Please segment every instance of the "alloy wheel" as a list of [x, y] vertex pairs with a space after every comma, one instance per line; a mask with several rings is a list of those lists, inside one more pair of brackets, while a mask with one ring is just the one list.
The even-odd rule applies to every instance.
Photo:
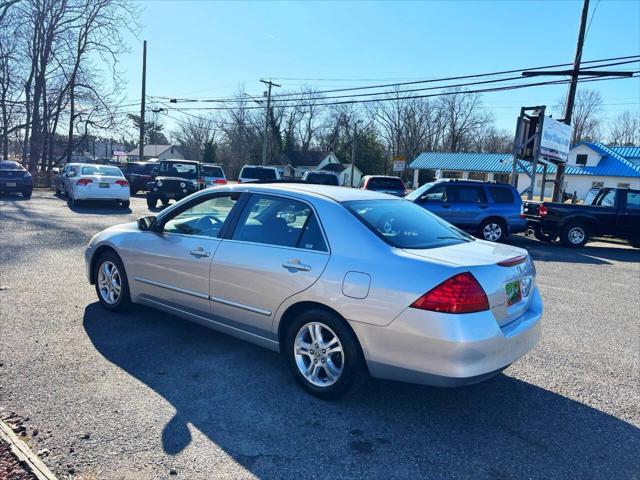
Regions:
[[584, 241], [585, 237], [585, 232], [583, 228], [578, 226], [575, 226], [569, 230], [567, 236], [570, 242], [575, 245], [579, 245]]
[[499, 224], [495, 223], [488, 223], [483, 229], [483, 235], [485, 240], [492, 241], [494, 242], [500, 239], [502, 235], [502, 228]]
[[110, 261], [105, 261], [100, 266], [98, 274], [98, 286], [101, 297], [107, 304], [112, 305], [116, 304], [120, 298], [122, 286], [120, 274], [115, 264]]
[[311, 322], [302, 326], [295, 337], [294, 348], [295, 361], [298, 369], [307, 381], [318, 387], [329, 387], [338, 381], [344, 370], [344, 352], [343, 347], [337, 335], [325, 324], [318, 322]]

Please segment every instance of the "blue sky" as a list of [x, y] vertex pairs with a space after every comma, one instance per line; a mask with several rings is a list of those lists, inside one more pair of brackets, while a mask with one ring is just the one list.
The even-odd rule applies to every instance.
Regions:
[[[129, 38], [131, 53], [123, 56], [121, 68], [126, 72], [128, 101], [140, 100], [140, 88], [142, 39], [148, 40], [147, 94], [160, 96], [219, 97], [233, 94], [242, 84], [249, 93], [259, 94], [263, 89], [260, 78], [278, 78], [285, 88], [296, 89], [304, 85], [322, 89], [397, 81], [469, 74], [572, 62], [582, 1], [466, 1], [385, 2], [295, 2], [141, 1], [143, 27], [139, 39]], [[640, 54], [640, 1], [591, 0], [590, 14], [595, 13], [585, 43], [583, 60]], [[512, 130], [521, 105], [545, 104], [552, 106], [566, 93], [566, 86], [548, 86], [483, 95], [484, 104], [494, 112], [497, 126]], [[614, 116], [623, 110], [640, 110], [640, 79], [587, 83], [603, 95], [605, 115]], [[640, 63], [613, 68], [640, 70]]]

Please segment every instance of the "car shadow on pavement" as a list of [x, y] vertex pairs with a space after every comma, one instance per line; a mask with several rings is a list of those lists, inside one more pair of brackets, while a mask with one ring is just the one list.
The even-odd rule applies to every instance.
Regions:
[[609, 242], [604, 247], [602, 243], [597, 245], [589, 244], [582, 248], [578, 249], [564, 247], [557, 243], [549, 244], [521, 235], [516, 235], [509, 237], [506, 243], [518, 247], [527, 249], [534, 261], [592, 264], [598, 265], [603, 264], [611, 264], [611, 262], [623, 262], [640, 263], [640, 249], [636, 249], [626, 245]]
[[85, 201], [75, 206], [69, 206], [69, 209], [75, 213], [83, 214], [102, 215], [128, 215], [132, 213], [131, 207], [124, 208], [120, 206], [115, 202], [107, 204], [107, 207], [104, 202], [98, 202]]
[[371, 381], [361, 391], [335, 402], [320, 401], [304, 393], [294, 383], [278, 354], [160, 312], [136, 306], [127, 314], [113, 314], [94, 303], [85, 308], [83, 324], [87, 335], [100, 354], [161, 396], [175, 408], [175, 417], [163, 419], [162, 445], [166, 454], [177, 455], [192, 443], [188, 424], [193, 426], [250, 472], [260, 478], [320, 477], [325, 478], [426, 478], [629, 478], [636, 474], [640, 465], [636, 454], [640, 445], [640, 430], [630, 423], [535, 385], [503, 375], [482, 384], [456, 389], [441, 389], [391, 382]]

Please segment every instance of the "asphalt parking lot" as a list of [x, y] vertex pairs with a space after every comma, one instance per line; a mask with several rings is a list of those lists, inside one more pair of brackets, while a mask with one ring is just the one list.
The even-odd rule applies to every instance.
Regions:
[[535, 260], [545, 308], [543, 339], [532, 352], [490, 382], [458, 389], [442, 389], [374, 380], [354, 395], [335, 402], [320, 401], [303, 393], [293, 382], [277, 354], [142, 306], [126, 314], [111, 314], [99, 307], [93, 287], [85, 280], [82, 251], [92, 235], [103, 228], [148, 214], [144, 197], [132, 198], [131, 210], [91, 205], [71, 209], [48, 191], [36, 191], [31, 200], [0, 198], [0, 416], [11, 412], [27, 418], [27, 439], [35, 451], [46, 449], [43, 460], [58, 476], [90, 479], [221, 478], [421, 478], [530, 479], [566, 478], [613, 479], [640, 478], [639, 356], [640, 352], [640, 251], [620, 244], [595, 242], [580, 250], [571, 250], [519, 236], [509, 242], [528, 249]]

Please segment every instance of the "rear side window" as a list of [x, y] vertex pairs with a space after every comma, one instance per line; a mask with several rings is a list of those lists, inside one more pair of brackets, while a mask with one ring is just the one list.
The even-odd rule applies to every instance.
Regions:
[[502, 204], [509, 204], [514, 203], [514, 196], [512, 190], [508, 188], [499, 187], [491, 187], [487, 187], [495, 203]]
[[367, 189], [378, 189], [401, 190], [405, 189], [404, 183], [398, 178], [374, 178], [369, 179], [367, 185]]
[[471, 203], [483, 203], [488, 202], [483, 188], [479, 186], [456, 186], [448, 188], [448, 199], [450, 202]]
[[629, 209], [636, 210], [640, 210], [640, 192], [633, 192], [629, 191], [627, 194], [627, 208]]
[[263, 180], [276, 180], [276, 175], [275, 170], [267, 168], [247, 167], [243, 167], [240, 177], [245, 178]]
[[252, 195], [243, 212], [233, 235], [233, 239], [237, 240], [263, 244], [322, 251], [327, 251], [327, 247], [317, 220], [310, 206], [300, 201], [282, 197], [266, 195]]

